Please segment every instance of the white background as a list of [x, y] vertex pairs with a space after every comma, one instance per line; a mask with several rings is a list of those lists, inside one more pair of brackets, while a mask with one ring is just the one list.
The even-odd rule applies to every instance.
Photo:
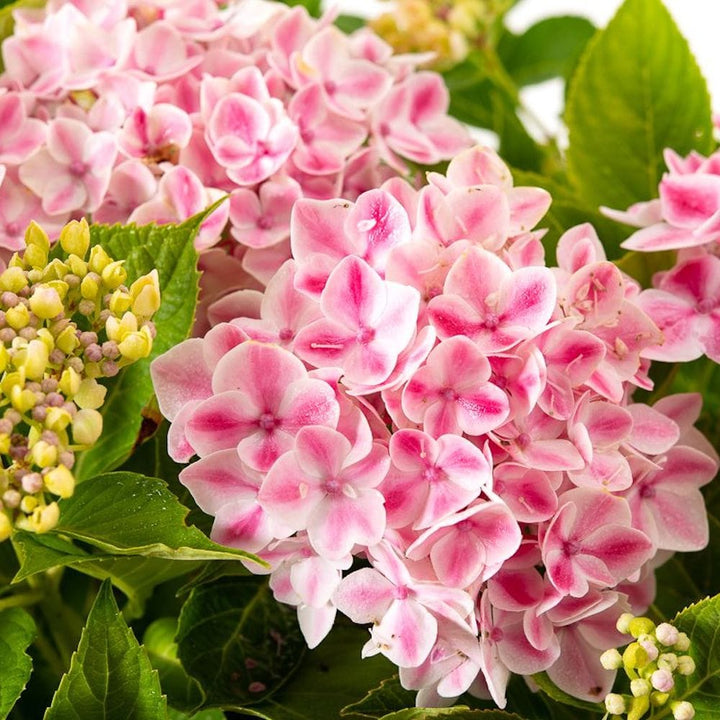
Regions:
[[[708, 84], [715, 112], [720, 111], [720, 0], [663, 0], [689, 43]], [[542, 18], [555, 15], [570, 14], [587, 17], [600, 27], [604, 26], [613, 15], [622, 0], [521, 0], [507, 16], [507, 24], [513, 32], [521, 32]], [[556, 134], [559, 127], [558, 116], [562, 101], [562, 85], [560, 81], [550, 81], [523, 91], [523, 100], [547, 129]], [[339, 5], [343, 12], [364, 16], [386, 11], [392, 7], [392, 3], [373, 0], [326, 0], [326, 5]]]

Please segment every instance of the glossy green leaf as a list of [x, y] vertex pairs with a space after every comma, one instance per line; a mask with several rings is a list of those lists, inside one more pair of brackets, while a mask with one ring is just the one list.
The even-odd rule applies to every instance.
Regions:
[[305, 644], [297, 624], [295, 609], [276, 602], [265, 581], [257, 578], [227, 578], [194, 588], [182, 608], [177, 631], [178, 656], [188, 674], [199, 682], [206, 696], [206, 704], [228, 708], [236, 708], [268, 698], [284, 683], [302, 659]]
[[18, 582], [30, 576], [54, 567], [67, 566], [90, 561], [96, 557], [87, 552], [65, 538], [52, 534], [40, 534], [18, 531], [12, 536], [12, 542], [20, 562], [20, 567], [12, 582]]
[[713, 148], [710, 98], [705, 81], [687, 44], [661, 0], [626, 0], [608, 26], [591, 41], [573, 76], [569, 89], [565, 117], [569, 132], [567, 160], [571, 178], [583, 198], [593, 206], [603, 205], [623, 209], [633, 203], [655, 197], [664, 166], [662, 152], [668, 146], [683, 154], [695, 149], [705, 153]]
[[[720, 717], [720, 595], [716, 595], [689, 607], [677, 615], [673, 622], [678, 629], [688, 634], [691, 641], [690, 653], [696, 663], [696, 672], [689, 676], [676, 676], [676, 690], [678, 699], [690, 701], [695, 709], [697, 720], [715, 720]], [[671, 713], [658, 713], [657, 718], [671, 717]]]
[[497, 51], [505, 69], [519, 86], [539, 83], [554, 77], [569, 78], [583, 50], [596, 30], [595, 26], [585, 18], [574, 16], [563, 16], [543, 19], [529, 28], [521, 35], [514, 35], [508, 32], [501, 37]]
[[339, 714], [343, 717], [379, 718], [389, 713], [407, 708], [415, 705], [415, 692], [407, 690], [401, 686], [398, 675], [394, 675], [390, 678], [383, 680], [380, 685], [370, 690], [362, 699], [343, 708]]
[[166, 702], [161, 690], [157, 673], [152, 667], [145, 652], [120, 614], [109, 582], [105, 582], [101, 587], [82, 634], [68, 672], [64, 675], [44, 720], [90, 720], [97, 717], [106, 720], [161, 720], [166, 717]]
[[115, 226], [92, 225], [91, 230], [92, 242], [101, 244], [114, 259], [124, 259], [129, 281], [148, 273], [154, 268], [158, 270], [162, 304], [153, 319], [157, 332], [150, 357], [141, 360], [123, 370], [119, 375], [104, 383], [109, 387], [106, 399], [101, 411], [105, 420], [102, 436], [92, 448], [80, 454], [73, 470], [78, 480], [82, 481], [119, 466], [130, 453], [137, 442], [143, 420], [143, 411], [154, 394], [148, 367], [152, 360], [187, 337], [192, 327], [198, 293], [197, 254], [193, 245], [195, 234], [206, 213], [202, 213], [179, 225]]
[[334, 628], [325, 640], [315, 649], [306, 653], [301, 665], [285, 685], [271, 697], [263, 702], [243, 709], [245, 714], [265, 720], [318, 720], [328, 718], [339, 718], [342, 708], [366, 695], [369, 690], [391, 675], [397, 668], [381, 655], [361, 659], [361, 649], [368, 637], [367, 630], [338, 618]]
[[151, 663], [158, 672], [161, 686], [168, 699], [168, 703], [171, 707], [190, 713], [203, 704], [204, 696], [198, 683], [186, 673], [177, 655], [178, 648], [175, 638], [177, 627], [177, 619], [173, 617], [165, 617], [154, 621], [147, 629], [143, 637], [143, 643]]
[[226, 715], [222, 710], [214, 708], [199, 711], [198, 713], [192, 714], [188, 714], [170, 707], [168, 710], [168, 720], [226, 720]]
[[524, 720], [518, 715], [499, 710], [476, 710], [463, 706], [456, 706], [448, 708], [409, 708], [382, 716], [381, 720], [442, 720], [446, 719], [451, 720]]
[[[605, 709], [604, 704], [600, 703], [593, 703], [582, 700], [570, 695], [556, 686], [545, 672], [532, 675], [532, 680], [540, 689], [544, 693], [553, 700], [582, 710], [605, 714]], [[600, 701], [605, 698], [599, 698]]]
[[195, 527], [186, 525], [185, 520], [188, 511], [168, 489], [166, 484], [161, 480], [127, 472], [116, 472], [99, 476], [78, 485], [73, 496], [60, 502], [61, 509], [60, 520], [54, 532], [88, 543], [108, 553], [116, 555], [139, 555], [181, 560], [208, 560], [242, 558], [255, 559], [249, 553], [215, 544]]
[[26, 686], [32, 672], [32, 660], [26, 651], [36, 635], [36, 628], [32, 617], [23, 609], [16, 607], [0, 611], [0, 720], [4, 720], [8, 715]]

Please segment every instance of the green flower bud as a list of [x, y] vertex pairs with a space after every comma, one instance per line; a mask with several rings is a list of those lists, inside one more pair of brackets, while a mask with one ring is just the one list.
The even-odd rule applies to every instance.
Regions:
[[39, 440], [32, 447], [31, 453], [34, 464], [42, 468], [55, 466], [57, 462], [57, 447], [48, 443], [43, 440]]
[[6, 323], [15, 330], [19, 330], [28, 325], [29, 321], [29, 312], [27, 307], [24, 304], [20, 303], [12, 308], [10, 308], [6, 311], [5, 316]]
[[14, 385], [9, 392], [9, 397], [12, 405], [16, 410], [22, 414], [26, 413], [34, 407], [37, 401], [35, 393], [30, 390], [24, 388], [20, 385]]
[[33, 496], [26, 495], [21, 499], [20, 504], [20, 510], [25, 513], [32, 513], [37, 506], [39, 502], [37, 498]]
[[664, 653], [659, 656], [657, 660], [657, 664], [658, 668], [668, 670], [673, 673], [678, 666], [678, 657], [673, 653]]
[[45, 284], [36, 287], [29, 301], [30, 308], [35, 315], [44, 320], [53, 318], [60, 314], [64, 311], [64, 306], [61, 298], [58, 292], [55, 288]]
[[28, 281], [24, 271], [21, 267], [11, 266], [0, 274], [0, 290], [17, 293], [28, 285]]
[[132, 312], [137, 316], [144, 318], [149, 318], [158, 310], [161, 300], [160, 294], [159, 279], [157, 270], [152, 270], [150, 273], [140, 278], [133, 283], [130, 288], [130, 294], [132, 298]]
[[47, 234], [39, 224], [32, 220], [25, 231], [25, 242], [27, 247], [37, 247], [42, 250], [47, 254], [50, 249], [50, 242]]
[[73, 399], [77, 406], [82, 409], [90, 409], [94, 410], [101, 407], [105, 399], [107, 388], [91, 378], [85, 378], [81, 383], [79, 388]]
[[103, 426], [103, 420], [102, 416], [97, 410], [89, 409], [81, 409], [75, 415], [72, 421], [72, 430], [73, 438], [76, 444], [85, 445], [89, 446], [94, 444], [101, 435]]
[[18, 370], [18, 371], [10, 373], [6, 373], [0, 382], [0, 389], [5, 395], [9, 395], [12, 390], [15, 386], [24, 387], [25, 381], [25, 373], [23, 369]]
[[67, 223], [61, 231], [59, 241], [63, 249], [68, 255], [73, 254], [80, 259], [84, 258], [90, 246], [90, 233], [87, 219], [83, 218], [79, 221], [74, 220]]
[[106, 266], [107, 266], [113, 261], [107, 253], [100, 245], [94, 245], [90, 251], [90, 256], [88, 264], [91, 271], [101, 275]]
[[26, 264], [31, 267], [40, 269], [46, 266], [48, 259], [47, 251], [43, 250], [39, 245], [28, 245], [24, 253], [23, 258]]
[[605, 707], [608, 712], [615, 715], [621, 715], [625, 713], [626, 705], [625, 699], [622, 695], [615, 693], [610, 693], [605, 698]]
[[127, 271], [123, 268], [124, 260], [114, 261], [105, 266], [101, 274], [103, 282], [109, 290], [114, 290], [124, 283], [127, 278]]
[[670, 694], [666, 692], [653, 691], [650, 696], [650, 702], [653, 707], [660, 707], [666, 704], [669, 699]]
[[9, 360], [9, 355], [7, 349], [4, 344], [0, 344], [0, 373], [4, 372], [7, 367]]
[[46, 489], [51, 493], [65, 499], [73, 495], [75, 484], [75, 480], [72, 474], [68, 468], [61, 464], [45, 474], [43, 479]]
[[69, 266], [59, 259], [55, 258], [46, 265], [42, 270], [42, 278], [43, 282], [61, 281], [63, 277], [69, 272]]
[[57, 337], [55, 343], [58, 348], [63, 352], [67, 354], [71, 354], [78, 347], [79, 343], [74, 325], [68, 325]]
[[683, 632], [680, 632], [677, 640], [673, 647], [674, 650], [681, 652], [687, 652], [690, 646], [690, 640], [687, 634]]
[[696, 669], [696, 665], [694, 660], [691, 656], [687, 655], [683, 655], [677, 658], [677, 670], [679, 674], [685, 676], [690, 675], [694, 673]]
[[622, 657], [617, 649], [612, 648], [602, 653], [600, 657], [600, 662], [603, 667], [608, 670], [612, 670], [619, 669], [623, 665]]
[[628, 720], [640, 720], [650, 707], [650, 699], [649, 694], [631, 698], [627, 716]]
[[633, 670], [645, 666], [648, 662], [648, 655], [646, 651], [642, 646], [635, 642], [628, 645], [622, 656], [624, 666], [626, 670]]
[[55, 341], [53, 336], [49, 329], [45, 328], [38, 328], [36, 338], [44, 343], [47, 347], [50, 353], [54, 349], [55, 345]]
[[629, 631], [632, 636], [636, 638], [640, 636], [640, 635], [653, 633], [655, 629], [655, 625], [648, 617], [637, 617], [629, 622]]
[[640, 678], [631, 680], [630, 686], [631, 692], [634, 697], [640, 697], [645, 695], [649, 695], [652, 689], [651, 683], [645, 679]]
[[0, 433], [0, 454], [6, 454], [9, 452], [11, 445], [11, 440], [10, 436], [6, 433]]

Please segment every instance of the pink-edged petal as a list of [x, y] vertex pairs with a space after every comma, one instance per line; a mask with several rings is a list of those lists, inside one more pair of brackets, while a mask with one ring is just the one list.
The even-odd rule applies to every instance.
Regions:
[[336, 567], [322, 558], [316, 556], [312, 556], [293, 563], [290, 574], [292, 586], [304, 604], [319, 608], [327, 604], [330, 600], [340, 580], [340, 575]]
[[303, 426], [298, 432], [295, 443], [295, 454], [298, 465], [306, 475], [320, 479], [337, 477], [351, 448], [349, 441], [338, 432], [330, 428], [321, 426], [315, 427]]
[[659, 223], [637, 231], [621, 244], [624, 249], [650, 252], [654, 252], [700, 246], [706, 243], [706, 238], [697, 236], [690, 230], [674, 227], [666, 223]]
[[297, 610], [298, 622], [299, 625], [309, 649], [316, 648], [329, 633], [333, 626], [337, 610], [333, 605], [327, 605], [320, 607], [314, 607], [307, 605], [300, 605]]
[[650, 455], [657, 455], [668, 451], [672, 446], [676, 444], [680, 436], [680, 429], [675, 422], [655, 409], [643, 404], [638, 403], [628, 406], [627, 410], [631, 414], [633, 422], [630, 443], [641, 452]]
[[708, 174], [671, 175], [664, 176], [660, 184], [659, 189], [663, 215], [664, 219], [670, 224], [677, 227], [691, 229], [696, 227], [712, 216], [720, 207], [720, 177]]
[[225, 504], [217, 509], [210, 537], [217, 543], [231, 547], [235, 547], [250, 552], [257, 552], [266, 546], [275, 536], [275, 529], [268, 516], [260, 505], [254, 501], [236, 501]]
[[340, 585], [333, 595], [333, 601], [337, 608], [351, 619], [354, 623], [379, 623], [393, 601], [394, 595], [394, 584], [378, 571], [372, 568], [362, 568], [349, 574], [341, 581]]
[[430, 612], [419, 603], [411, 599], [396, 601], [392, 604], [379, 625], [374, 627], [372, 631], [373, 640], [381, 646], [383, 654], [395, 664], [402, 667], [416, 667], [424, 661], [431, 651], [437, 636], [437, 621]]

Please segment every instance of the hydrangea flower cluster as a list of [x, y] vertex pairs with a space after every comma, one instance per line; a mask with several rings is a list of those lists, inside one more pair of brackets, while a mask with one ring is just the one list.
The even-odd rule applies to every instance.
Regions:
[[26, 249], [13, 255], [8, 267], [0, 274], [0, 407], [0, 454], [3, 458], [0, 473], [0, 541], [7, 539], [14, 528], [43, 533], [55, 527], [60, 513], [55, 497], [66, 498], [73, 494], [75, 482], [72, 472], [76, 452], [92, 447], [102, 432], [103, 419], [98, 409], [103, 405], [106, 389], [97, 379], [115, 376], [122, 367], [150, 354], [155, 330], [150, 319], [160, 305], [157, 270], [140, 278], [127, 288], [123, 261], [114, 261], [99, 244], [90, 248], [90, 234], [86, 221], [72, 221], [61, 230], [59, 245], [49, 261], [50, 242], [42, 227], [32, 222], [25, 235]]
[[414, 71], [420, 57], [394, 55], [391, 47], [366, 28], [348, 37], [332, 25], [331, 15], [314, 21], [303, 7], [259, 0], [226, 3], [213, 0], [160, 2], [152, 0], [50, 0], [43, 10], [14, 10], [15, 30], [2, 46], [0, 163], [7, 171], [0, 189], [0, 246], [15, 250], [22, 247], [22, 231], [32, 217], [39, 220], [53, 236], [68, 218], [90, 214], [97, 223], [165, 223], [185, 220], [226, 194], [231, 196], [204, 221], [195, 243], [201, 251], [225, 239], [225, 249], [234, 256], [229, 274], [227, 253], [210, 253], [203, 265], [214, 293], [248, 285], [244, 269], [263, 285], [287, 257], [291, 205], [299, 198], [353, 198], [391, 176], [411, 172], [403, 159], [432, 166], [470, 145], [467, 131], [447, 114], [449, 96], [439, 74]]
[[687, 634], [679, 631], [673, 625], [664, 622], [657, 626], [648, 618], [625, 613], [618, 619], [617, 630], [630, 635], [636, 640], [627, 646], [622, 654], [616, 649], [610, 649], [601, 655], [601, 664], [610, 670], [623, 669], [630, 682], [630, 694], [610, 693], [605, 697], [605, 707], [613, 720], [622, 720], [621, 716], [627, 713], [628, 720], [640, 720], [653, 708], [670, 707], [675, 720], [691, 720], [695, 715], [695, 710], [691, 702], [676, 699], [675, 676], [691, 676], [696, 670], [695, 662], [689, 652], [691, 643]]
[[546, 671], [557, 686], [582, 699], [600, 701], [609, 692], [616, 672], [600, 664], [600, 652], [624, 643], [615, 625], [621, 612], [647, 608], [654, 594], [653, 568], [675, 551], [699, 549], [707, 543], [708, 526], [700, 487], [711, 480], [719, 465], [714, 449], [694, 427], [702, 400], [693, 394], [668, 397], [651, 406], [631, 401], [635, 387], [650, 388], [648, 356], [662, 340], [661, 332], [639, 305], [640, 287], [606, 259], [594, 230], [586, 224], [568, 231], [558, 243], [558, 267], [547, 268], [537, 225], [549, 206], [550, 196], [539, 188], [515, 187], [508, 169], [492, 151], [479, 147], [459, 153], [444, 174], [428, 173], [429, 184], [418, 191], [396, 178], [351, 200], [298, 199], [291, 220], [292, 259], [285, 262], [263, 291], [241, 290], [223, 300], [224, 318], [202, 338], [189, 339], [154, 361], [151, 370], [161, 410], [170, 421], [169, 452], [177, 462], [191, 462], [180, 475], [201, 509], [214, 516], [213, 539], [257, 553], [270, 564], [270, 585], [278, 600], [295, 606], [308, 645], [316, 646], [330, 630], [338, 610], [371, 629], [363, 655], [383, 654], [399, 666], [403, 686], [418, 691], [418, 705], [444, 705], [468, 690], [504, 705], [508, 676]]
[[704, 355], [716, 362], [720, 362], [720, 256], [720, 151], [706, 158], [695, 152], [683, 159], [671, 150], [666, 150], [665, 158], [669, 171], [660, 182], [658, 199], [633, 205], [625, 212], [604, 210], [610, 217], [641, 228], [622, 245], [627, 249], [645, 252], [677, 250], [673, 268], [653, 275], [653, 288], [641, 293], [638, 303], [662, 330], [665, 341], [646, 357], [671, 362], [691, 361]]

